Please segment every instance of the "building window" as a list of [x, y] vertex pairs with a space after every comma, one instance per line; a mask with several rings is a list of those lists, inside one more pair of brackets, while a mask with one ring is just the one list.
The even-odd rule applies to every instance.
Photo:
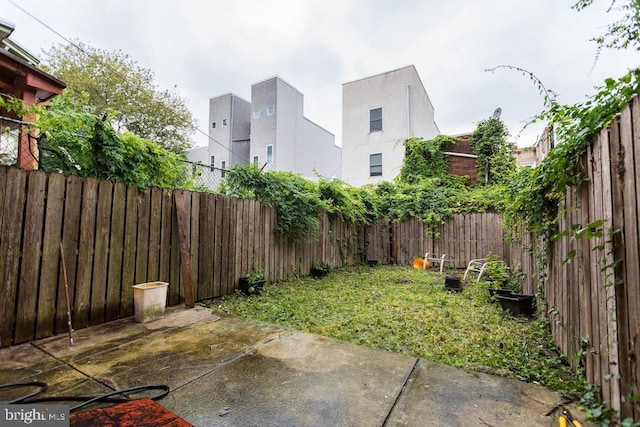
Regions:
[[223, 127], [226, 127], [227, 125], [227, 119], [223, 119], [222, 123]]
[[226, 161], [222, 160], [224, 161], [221, 161], [221, 169], [225, 170], [226, 168]]
[[377, 108], [375, 109], [371, 109], [370, 112], [370, 132], [381, 131], [382, 131], [382, 108]]
[[254, 119], [259, 119], [261, 115], [261, 113], [260, 109], [256, 109], [258, 110], [255, 110], [253, 115], [254, 117]]
[[267, 163], [269, 164], [273, 164], [273, 145], [268, 145], [266, 155], [267, 153]]
[[375, 154], [371, 154], [370, 157], [370, 177], [378, 176], [382, 176], [382, 155], [381, 153], [377, 153]]
[[215, 165], [215, 156], [210, 156], [210, 168], [212, 171]]
[[259, 163], [259, 156], [254, 156], [253, 159], [253, 163], [254, 165], [258, 165]]
[[271, 105], [267, 107], [267, 115], [273, 115], [275, 110], [275, 107], [272, 105]]
[[216, 122], [212, 122], [211, 124], [211, 128], [214, 129], [216, 128]]

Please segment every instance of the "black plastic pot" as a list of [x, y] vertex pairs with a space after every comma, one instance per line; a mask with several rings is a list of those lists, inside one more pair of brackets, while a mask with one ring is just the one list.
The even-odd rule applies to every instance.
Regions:
[[503, 309], [514, 315], [521, 315], [532, 316], [535, 312], [535, 296], [528, 294], [513, 294], [509, 295], [498, 295], [497, 298]]
[[241, 277], [239, 280], [239, 288], [244, 294], [249, 295], [253, 294], [260, 293], [266, 281], [265, 279], [259, 280], [249, 281], [248, 277]]
[[378, 262], [378, 260], [376, 259], [369, 259], [368, 258], [367, 263], [369, 267], [373, 267], [377, 266]]
[[310, 272], [311, 276], [315, 278], [319, 278], [327, 276], [329, 272], [329, 270], [321, 268], [312, 268]]
[[461, 281], [460, 276], [456, 276], [448, 275], [445, 278], [445, 288], [450, 291], [459, 292], [462, 290]]

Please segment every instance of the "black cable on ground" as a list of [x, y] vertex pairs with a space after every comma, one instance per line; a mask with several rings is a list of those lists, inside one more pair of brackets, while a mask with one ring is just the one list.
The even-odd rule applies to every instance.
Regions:
[[6, 402], [0, 402], [0, 404], [28, 404], [46, 402], [73, 401], [80, 401], [81, 403], [70, 408], [71, 413], [72, 412], [90, 404], [98, 402], [107, 403], [121, 403], [136, 400], [129, 397], [116, 398], [115, 395], [122, 395], [133, 394], [149, 390], [160, 390], [161, 392], [155, 396], [149, 398], [155, 401], [163, 398], [171, 391], [168, 385], [147, 385], [118, 390], [96, 396], [60, 396], [40, 397], [35, 400], [35, 397], [45, 392], [48, 388], [47, 384], [42, 382], [16, 382], [14, 383], [8, 383], [0, 385], [0, 389], [28, 387], [37, 387], [40, 389], [24, 395]]
[[31, 387], [38, 387], [39, 389], [35, 391], [21, 396], [12, 400], [5, 402], [0, 402], [2, 404], [12, 404], [21, 403], [31, 398], [41, 394], [47, 391], [48, 387], [47, 383], [32, 381], [34, 382], [14, 382], [10, 383], [0, 384], [0, 389], [20, 388]]

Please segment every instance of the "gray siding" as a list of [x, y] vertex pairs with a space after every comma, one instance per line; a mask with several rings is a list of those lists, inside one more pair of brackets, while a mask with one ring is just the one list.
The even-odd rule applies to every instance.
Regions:
[[[236, 164], [251, 163], [256, 155], [261, 168], [267, 162], [267, 148], [270, 144], [273, 148], [273, 163], [264, 169], [291, 171], [309, 178], [315, 178], [314, 169], [324, 176], [331, 177], [340, 177], [341, 171], [339, 165], [341, 157], [341, 149], [335, 145], [335, 136], [331, 133], [304, 117], [303, 110], [304, 96], [290, 84], [276, 76], [254, 84], [251, 89], [251, 103], [231, 94], [210, 98], [209, 155], [216, 155], [215, 166], [220, 167], [221, 161], [225, 161], [228, 168]], [[267, 110], [271, 105], [274, 109], [273, 114], [267, 114]], [[260, 116], [256, 119], [253, 113], [260, 109]], [[216, 128], [211, 130], [211, 122], [216, 122]], [[223, 121], [226, 117], [228, 125], [223, 127]]]

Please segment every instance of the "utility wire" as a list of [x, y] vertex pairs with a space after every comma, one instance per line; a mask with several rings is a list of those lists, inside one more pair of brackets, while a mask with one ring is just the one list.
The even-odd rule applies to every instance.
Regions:
[[[163, 103], [156, 100], [153, 96], [149, 94], [140, 87], [129, 82], [126, 77], [122, 75], [103, 61], [100, 63], [105, 69], [119, 79], [131, 89], [136, 90], [139, 94], [156, 103], [171, 114], [173, 114], [172, 110]], [[76, 43], [75, 43], [57, 31], [37, 17], [12, 0], [6, 0], [14, 6], [33, 19], [84, 54], [85, 56], [89, 57], [92, 55]], [[236, 156], [244, 161], [248, 162], [250, 161], [239, 154], [234, 152], [231, 147], [228, 147], [206, 133], [196, 126], [195, 127], [195, 131], [205, 136], [212, 141], [228, 151], [232, 156]]]

